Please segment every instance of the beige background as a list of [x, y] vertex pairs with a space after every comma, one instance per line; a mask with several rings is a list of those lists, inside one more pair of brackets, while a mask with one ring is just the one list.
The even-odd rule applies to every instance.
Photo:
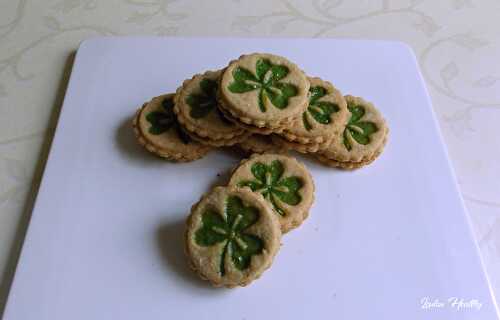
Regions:
[[433, 99], [435, 110], [454, 165], [482, 255], [493, 287], [500, 293], [500, 110], [500, 0], [375, 0], [353, 1], [331, 0], [297, 1], [239, 0], [211, 1], [137, 0], [59, 0], [47, 1], [25, 0], [0, 0], [0, 269], [3, 273], [0, 294], [1, 307], [29, 217], [33, 196], [36, 192], [54, 128], [71, 65], [69, 57], [81, 40], [98, 35], [135, 35], [260, 36], [339, 37], [401, 40], [409, 44], [416, 53]]

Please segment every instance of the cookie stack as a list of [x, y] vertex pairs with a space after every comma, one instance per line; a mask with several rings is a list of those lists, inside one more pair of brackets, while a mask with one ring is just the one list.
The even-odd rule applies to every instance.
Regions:
[[142, 106], [134, 119], [134, 128], [139, 141], [148, 150], [165, 158], [176, 161], [192, 161], [200, 158], [216, 147], [236, 146], [247, 153], [282, 152], [293, 150], [310, 155], [328, 166], [349, 169], [359, 168], [372, 162], [381, 154], [387, 140], [388, 128], [382, 116], [373, 104], [358, 97], [344, 96], [329, 82], [319, 78], [307, 77], [304, 72], [286, 58], [271, 54], [253, 53], [230, 62], [226, 68], [197, 75], [185, 81], [175, 94], [157, 97]]
[[298, 227], [307, 218], [314, 199], [314, 184], [311, 176], [304, 165], [293, 158], [282, 154], [267, 154], [260, 155], [255, 154], [248, 159], [243, 160], [233, 172], [227, 187], [216, 187], [202, 197], [200, 201], [193, 206], [187, 221], [187, 230], [185, 236], [185, 248], [191, 268], [202, 278], [209, 281], [212, 285], [229, 287], [245, 286], [260, 276], [271, 264], [280, 247], [282, 234]]
[[314, 184], [311, 176], [304, 165], [285, 153], [290, 150], [310, 155], [328, 166], [350, 169], [358, 168], [373, 162], [381, 153], [387, 140], [388, 128], [382, 116], [373, 104], [359, 97], [343, 96], [333, 84], [320, 78], [310, 77], [286, 58], [270, 54], [253, 53], [230, 62], [226, 68], [195, 75], [182, 83], [175, 93], [159, 96], [146, 103], [137, 111], [133, 124], [138, 141], [150, 152], [173, 161], [184, 162], [199, 159], [215, 148], [234, 146], [253, 156], [242, 161], [232, 174], [227, 186], [214, 188], [192, 207], [187, 223], [185, 246], [190, 266], [204, 279], [216, 286], [233, 287], [246, 285], [259, 277], [271, 264], [280, 247], [282, 234], [300, 226], [308, 216], [314, 199]]
[[133, 121], [133, 125], [136, 136], [140, 144], [144, 146], [147, 150], [159, 156], [173, 161], [184, 162], [192, 161], [200, 158], [204, 156], [212, 149], [210, 146], [194, 141], [181, 127], [174, 113], [174, 94], [166, 94], [154, 98], [150, 101], [144, 104], [137, 112]]

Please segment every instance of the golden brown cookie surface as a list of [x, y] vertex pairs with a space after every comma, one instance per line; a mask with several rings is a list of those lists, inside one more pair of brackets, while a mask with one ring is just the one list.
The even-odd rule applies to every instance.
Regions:
[[296, 65], [285, 58], [271, 54], [256, 53], [248, 55], [243, 55], [238, 59], [231, 62], [224, 72], [221, 78], [218, 98], [222, 100], [222, 106], [234, 117], [244, 123], [253, 125], [258, 127], [277, 128], [289, 123], [294, 116], [303, 112], [307, 106], [307, 96], [309, 88], [309, 82], [304, 74]]
[[382, 151], [387, 140], [388, 132], [388, 127], [383, 117], [373, 104], [361, 98], [348, 95], [346, 98], [348, 109], [350, 114], [346, 125], [342, 133], [336, 136], [330, 145], [319, 153], [323, 158], [332, 160], [339, 163], [350, 163], [351, 168], [357, 163], [368, 163], [374, 160]]
[[295, 118], [293, 122], [279, 134], [291, 143], [298, 144], [304, 144], [315, 145], [328, 143], [333, 139], [334, 135], [339, 133], [344, 128], [347, 121], [348, 113], [346, 101], [338, 89], [333, 86], [330, 82], [317, 78], [309, 78], [310, 83], [308, 107], [302, 114]]
[[280, 247], [281, 232], [279, 222], [269, 206], [262, 197], [248, 190], [236, 188], [216, 187], [195, 204], [187, 221], [186, 242], [186, 251], [191, 267], [204, 279], [208, 280], [215, 286], [223, 286], [227, 287], [244, 286], [256, 279], [272, 264], [274, 258]]
[[294, 158], [283, 154], [256, 154], [247, 159], [242, 161], [241, 163], [233, 173], [228, 186], [246, 187], [258, 194], [262, 194], [266, 200], [272, 207], [281, 225], [281, 229], [283, 233], [297, 227], [307, 218], [310, 209], [314, 200], [314, 184], [311, 176], [306, 167]]

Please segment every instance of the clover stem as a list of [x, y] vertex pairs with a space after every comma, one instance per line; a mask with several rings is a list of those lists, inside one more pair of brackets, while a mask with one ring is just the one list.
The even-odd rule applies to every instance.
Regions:
[[303, 114], [302, 121], [303, 119], [303, 124], [306, 130], [310, 131], [312, 129], [312, 125], [310, 124], [308, 119], [307, 116], [307, 112], [304, 112]]
[[226, 256], [228, 248], [230, 241], [227, 241], [225, 245], [224, 246], [221, 256], [220, 265], [220, 272], [221, 276], [224, 276], [225, 274], [225, 264]]
[[258, 101], [259, 107], [261, 111], [262, 112], [266, 112], [266, 108], [264, 103], [264, 99], [265, 91], [262, 87], [259, 92]]
[[272, 194], [271, 193], [269, 199], [272, 204], [274, 209], [279, 215], [284, 216], [285, 216], [285, 212], [278, 204], [276, 200]]
[[348, 133], [348, 129], [347, 127], [344, 131], [343, 136], [343, 143], [347, 150], [350, 151], [351, 151], [352, 147], [350, 140], [350, 135]]

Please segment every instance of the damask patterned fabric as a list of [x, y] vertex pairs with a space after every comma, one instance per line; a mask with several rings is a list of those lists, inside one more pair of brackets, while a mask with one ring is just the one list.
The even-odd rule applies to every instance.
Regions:
[[[13, 269], [17, 250], [27, 223], [27, 217], [37, 189], [71, 68], [72, 54], [82, 40], [90, 37], [116, 35], [262, 36], [341, 37], [400, 40], [408, 43], [414, 50], [431, 94], [435, 109], [461, 188], [493, 287], [500, 293], [500, 154], [500, 62], [500, 2], [472, 0], [383, 0], [367, 1], [317, 0], [308, 1], [288, 0], [231, 0], [215, 1], [135, 0], [63, 0], [41, 1], [13, 0], [0, 2], [0, 273], [6, 269], [5, 278], [9, 278]], [[0, 302], [6, 291], [5, 280], [0, 289]]]

